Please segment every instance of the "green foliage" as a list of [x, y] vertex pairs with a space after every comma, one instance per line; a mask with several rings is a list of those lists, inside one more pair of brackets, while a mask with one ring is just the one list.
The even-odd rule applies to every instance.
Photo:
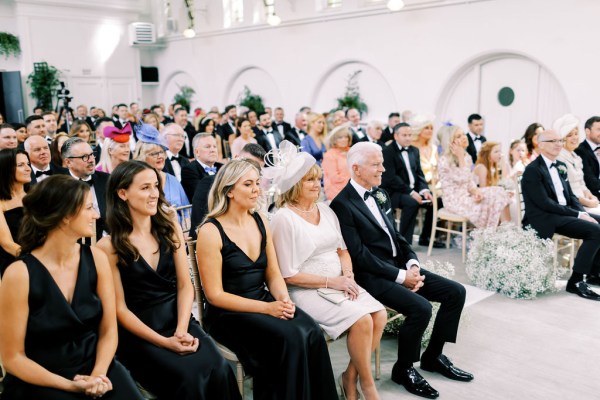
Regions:
[[59, 76], [59, 71], [53, 66], [49, 66], [44, 62], [41, 67], [36, 67], [34, 71], [28, 76], [27, 83], [31, 88], [30, 96], [37, 100], [37, 105], [41, 107], [45, 110], [51, 110], [53, 107], [53, 98], [55, 94], [55, 90], [59, 83], [58, 74]]
[[6, 59], [10, 56], [16, 56], [20, 55], [21, 51], [20, 44], [18, 37], [6, 32], [0, 32], [0, 55], [5, 55]]
[[361, 98], [360, 93], [358, 82], [358, 77], [363, 70], [358, 70], [349, 75], [347, 80], [346, 91], [343, 97], [337, 98], [337, 108], [333, 109], [332, 112], [339, 110], [343, 110], [345, 111], [351, 108], [355, 108], [359, 111], [361, 115], [368, 112], [368, 107]]
[[193, 95], [196, 93], [194, 89], [189, 86], [185, 85], [181, 86], [178, 85], [180, 92], [174, 95], [174, 103], [181, 104], [187, 111], [189, 114]]
[[239, 102], [239, 105], [247, 107], [250, 110], [255, 111], [259, 115], [263, 113], [265, 108], [264, 107], [263, 101], [261, 96], [252, 93], [248, 87], [244, 86], [243, 94], [240, 95], [241, 99]]

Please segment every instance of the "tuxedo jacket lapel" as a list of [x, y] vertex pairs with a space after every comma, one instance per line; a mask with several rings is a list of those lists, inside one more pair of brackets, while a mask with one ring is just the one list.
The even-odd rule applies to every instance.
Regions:
[[[366, 218], [371, 222], [372, 226], [384, 231], [380, 224], [373, 215], [373, 214], [363, 199], [361, 199], [355, 189], [351, 186], [351, 191], [349, 199]], [[389, 230], [389, 222], [384, 215], [384, 219]], [[394, 232], [393, 227], [390, 233]]]
[[540, 155], [540, 157], [537, 158], [541, 160], [540, 161], [538, 167], [541, 171], [541, 172], [545, 179], [544, 183], [549, 190], [555, 201], [558, 201], [557, 193], [556, 193], [552, 179], [548, 169]]

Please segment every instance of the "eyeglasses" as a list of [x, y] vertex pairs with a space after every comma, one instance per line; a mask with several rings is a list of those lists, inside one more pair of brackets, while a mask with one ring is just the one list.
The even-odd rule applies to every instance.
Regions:
[[95, 155], [92, 153], [88, 154], [85, 154], [81, 156], [73, 156], [67, 157], [65, 158], [74, 159], [80, 159], [84, 162], [87, 162], [91, 159], [95, 160]]
[[160, 150], [155, 152], [149, 153], [146, 154], [147, 157], [158, 158], [161, 156], [164, 157], [166, 156], [166, 152], [164, 150]]
[[552, 140], [544, 140], [539, 142], [542, 142], [556, 144], [564, 144], [565, 142], [565, 140], [561, 139], [554, 139]]
[[180, 139], [184, 139], [185, 137], [185, 135], [181, 134], [168, 134], [165, 136], [172, 136]]

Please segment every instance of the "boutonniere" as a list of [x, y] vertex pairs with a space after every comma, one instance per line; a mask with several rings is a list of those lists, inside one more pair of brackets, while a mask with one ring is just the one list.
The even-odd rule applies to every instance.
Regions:
[[567, 169], [565, 165], [561, 164], [560, 163], [557, 167], [557, 169], [559, 173], [563, 179], [567, 180]]
[[387, 197], [383, 191], [377, 190], [374, 195], [375, 198], [379, 206], [383, 206], [386, 205], [388, 200]]

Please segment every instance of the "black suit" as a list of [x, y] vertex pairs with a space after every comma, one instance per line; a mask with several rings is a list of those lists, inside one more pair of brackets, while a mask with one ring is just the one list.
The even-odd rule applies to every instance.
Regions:
[[[437, 315], [428, 351], [441, 353], [444, 342], [455, 342], [460, 316], [465, 300], [465, 290], [462, 285], [424, 270], [420, 273], [425, 276], [424, 286], [415, 293], [396, 281], [400, 269], [406, 269], [406, 263], [412, 259], [417, 260], [415, 253], [401, 235], [395, 233], [391, 218], [392, 211], [388, 195], [385, 203], [379, 209], [397, 250], [397, 254], [394, 258], [389, 236], [375, 218], [350, 181], [332, 202], [331, 207], [338, 217], [343, 237], [351, 257], [356, 281], [379, 301], [407, 317], [398, 332], [398, 360], [392, 372], [393, 376], [398, 369], [408, 369], [414, 362], [419, 360], [421, 339], [431, 317], [431, 301], [441, 302], [441, 306]], [[434, 357], [440, 354], [429, 354]]]
[[595, 154], [594, 151], [585, 139], [575, 150], [575, 153], [581, 157], [583, 162], [583, 168], [585, 185], [591, 192], [595, 196], [600, 200], [600, 165], [598, 159]]
[[[188, 199], [193, 198], [198, 182], [209, 175], [197, 160], [194, 160], [187, 165], [182, 167], [181, 176], [181, 183], [184, 190]], [[215, 163], [213, 166], [217, 168], [217, 172], [222, 166], [222, 163]]]
[[[189, 158], [189, 159], [194, 158], [194, 152], [192, 144], [194, 136], [198, 133], [190, 122], [188, 122], [184, 129], [187, 136], [187, 142], [182, 148], [179, 153], [179, 155]], [[186, 144], [187, 146], [189, 148], [186, 148]]]
[[[421, 167], [419, 150], [413, 146], [409, 146], [407, 151], [411, 170], [414, 180], [414, 187], [411, 188], [409, 176], [407, 168], [402, 156], [402, 152], [396, 142], [393, 142], [382, 151], [384, 159], [384, 165], [385, 171], [382, 176], [382, 181], [381, 188], [385, 189], [391, 196], [391, 204], [393, 208], [402, 208], [400, 224], [400, 233], [411, 245], [417, 215], [420, 205], [410, 194], [413, 190], [418, 193], [429, 188], [426, 181]], [[431, 227], [431, 219], [429, 222], [429, 233], [422, 236], [422, 240], [426, 240], [430, 235]], [[432, 206], [427, 210], [432, 214]]]
[[[368, 140], [366, 131], [361, 127], [355, 128], [350, 126], [350, 130], [352, 134], [352, 144], [355, 144], [362, 141]], [[357, 133], [357, 131], [361, 132], [363, 136], [361, 139]]]
[[121, 129], [130, 121], [125, 121], [125, 123], [122, 123], [120, 119], [116, 118], [118, 119], [114, 120], [114, 124], [116, 128]]
[[[474, 166], [477, 160], [477, 149], [476, 149], [474, 141], [469, 133], [466, 134], [466, 135], [468, 139], [468, 146], [466, 150], [469, 155], [471, 156], [473, 163]], [[479, 136], [482, 145], [488, 140], [482, 135]]]
[[[50, 162], [49, 166], [50, 174], [48, 175], [64, 174], [68, 174], [68, 169], [58, 166]], [[35, 185], [38, 181], [33, 170], [33, 168], [31, 168], [31, 174], [30, 172], [31, 180], [30, 185]]]
[[394, 140], [393, 133], [393, 127], [389, 127], [389, 126], [382, 131], [382, 135], [380, 139], [383, 143], [386, 143], [391, 140], [392, 141]]
[[214, 176], [207, 176], [199, 181], [196, 187], [192, 200], [192, 208], [190, 226], [190, 238], [193, 240], [197, 239], [196, 230], [197, 226], [201, 223], [208, 212], [208, 195], [216, 177]]
[[84, 118], [76, 117], [75, 120], [77, 120], [82, 121], [87, 123], [92, 130], [96, 129], [95, 128], [95, 126], [94, 122], [91, 117], [87, 116]]
[[288, 131], [292, 129], [291, 125], [283, 120], [281, 123], [276, 123], [278, 122], [274, 121], [272, 123], [273, 130], [274, 129], [279, 131], [279, 126], [283, 127], [282, 128], [282, 132], [279, 132], [282, 137], [285, 137]]
[[300, 134], [304, 135], [303, 136], [302, 138], [306, 137], [307, 133], [303, 130], [297, 128], [297, 127], [293, 127], [285, 133], [285, 140], [287, 140], [297, 146], [300, 146], [301, 144], [302, 139], [300, 138]]
[[[592, 272], [598, 272], [598, 249], [600, 249], [600, 225], [577, 218], [580, 212], [585, 211], [572, 191], [570, 185], [566, 179], [566, 175], [559, 173], [565, 199], [568, 204], [564, 205], [559, 204], [555, 188], [548, 168], [541, 154], [531, 163], [527, 166], [523, 174], [521, 184], [525, 206], [523, 222], [523, 226], [530, 225], [538, 234], [542, 238], [551, 238], [556, 233], [572, 238], [583, 239], [583, 243], [579, 249], [574, 262], [573, 271], [585, 274]], [[566, 170], [564, 163], [557, 161], [558, 168]], [[591, 215], [593, 218], [600, 222], [600, 216]]]
[[[170, 174], [174, 176], [176, 176], [173, 168], [171, 159], [167, 157], [165, 160], [165, 164], [163, 168], [163, 171]], [[183, 156], [179, 156], [179, 160], [178, 161], [181, 167], [181, 170], [183, 170], [183, 167], [190, 164], [190, 162], [188, 158]]]
[[[267, 152], [272, 150], [272, 146], [267, 136], [267, 133], [264, 129], [257, 134], [255, 138], [260, 146]], [[283, 138], [276, 129], [272, 129], [271, 133], [272, 132], [276, 147], [278, 148]]]

